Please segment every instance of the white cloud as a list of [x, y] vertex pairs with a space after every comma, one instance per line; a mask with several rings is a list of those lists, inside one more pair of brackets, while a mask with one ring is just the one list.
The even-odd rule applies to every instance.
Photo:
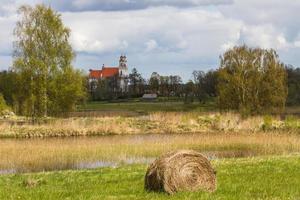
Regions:
[[149, 52], [156, 49], [158, 46], [157, 42], [155, 40], [151, 39], [145, 43], [146, 48], [146, 52]]
[[51, 1], [47, 0], [4, 0], [0, 6], [0, 64], [4, 65], [10, 63], [7, 56], [12, 52], [12, 33], [16, 20], [16, 8], [24, 2], [33, 5], [38, 2], [45, 2], [52, 5], [61, 12], [64, 23], [72, 29], [71, 40], [72, 45], [78, 53], [75, 65], [86, 70], [92, 66], [100, 66], [104, 63], [111, 64], [116, 64], [118, 55], [122, 53], [128, 54], [129, 63], [149, 75], [153, 70], [167, 73], [180, 72], [186, 77], [195, 69], [207, 69], [218, 66], [218, 56], [235, 45], [244, 44], [257, 47], [270, 48], [277, 50], [283, 61], [299, 66], [300, 44], [300, 1], [296, 0], [240, 0], [236, 1], [226, 0], [112, 0], [79, 0], [67, 1], [55, 0]]
[[[183, 58], [191, 62], [194, 57], [203, 57], [207, 59], [214, 55], [218, 56], [221, 51], [221, 46], [229, 40], [238, 40], [238, 33], [242, 25], [241, 21], [224, 18], [221, 13], [195, 9], [182, 10], [173, 8], [162, 8], [154, 8], [141, 11], [127, 12], [94, 12], [72, 13], [63, 13], [64, 22], [73, 30], [72, 41], [74, 47], [77, 51], [89, 53], [107, 53], [119, 51], [120, 49], [125, 50], [129, 53], [137, 54], [144, 53], [151, 51], [159, 51], [160, 55], [164, 54], [180, 52]], [[122, 45], [125, 40], [127, 45]], [[180, 57], [174, 59], [181, 59]]]
[[288, 41], [293, 41], [298, 34], [300, 30], [300, 22], [299, 17], [300, 1], [298, 0], [263, 0], [238, 0], [233, 4], [229, 6], [219, 6], [220, 11], [224, 14], [225, 17], [228, 17], [242, 20], [245, 24], [253, 26], [271, 24], [274, 28], [283, 33]]
[[300, 39], [299, 41], [295, 41], [294, 44], [295, 46], [300, 48]]
[[221, 50], [225, 52], [226, 51], [234, 47], [236, 44], [232, 42], [227, 42], [221, 45]]

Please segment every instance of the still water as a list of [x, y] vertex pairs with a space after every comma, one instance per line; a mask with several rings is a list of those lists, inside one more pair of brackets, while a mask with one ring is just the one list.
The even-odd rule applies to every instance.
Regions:
[[[299, 146], [299, 139], [291, 138], [290, 140], [296, 144], [295, 148], [280, 146], [282, 142], [282, 138], [271, 137], [266, 135], [244, 135], [232, 134], [228, 135], [220, 134], [188, 134], [176, 135], [168, 134], [162, 135], [155, 134], [151, 135], [137, 135], [115, 136], [83, 137], [54, 138], [34, 139], [0, 139], [0, 174], [61, 170], [74, 169], [90, 169], [102, 167], [117, 167], [121, 165], [136, 164], [149, 164], [162, 154], [166, 152], [178, 149], [191, 149], [199, 151], [211, 160], [223, 158], [240, 157], [246, 157], [264, 154], [272, 154], [284, 152], [297, 150]], [[272, 144], [274, 148], [269, 148]]]

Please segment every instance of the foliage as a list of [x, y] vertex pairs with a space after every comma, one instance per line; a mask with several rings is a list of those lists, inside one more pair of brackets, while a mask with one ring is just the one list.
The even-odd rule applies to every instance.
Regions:
[[57, 73], [55, 78], [49, 82], [49, 86], [48, 93], [49, 94], [48, 109], [49, 114], [54, 115], [58, 115], [65, 114], [76, 109], [75, 105], [84, 100], [85, 93], [83, 87], [84, 77], [82, 71], [72, 69], [71, 67], [68, 67]]
[[159, 94], [162, 96], [169, 97], [170, 95], [171, 90], [170, 87], [170, 80], [169, 76], [160, 76], [159, 79]]
[[92, 92], [92, 96], [93, 100], [110, 100], [115, 99], [119, 97], [119, 92], [117, 88], [118, 82], [118, 77], [116, 76], [112, 76], [114, 77], [111, 77], [103, 79], [99, 79], [93, 83], [97, 86], [95, 87], [95, 92]]
[[139, 97], [143, 95], [145, 88], [144, 89], [145, 83], [145, 81], [141, 74], [139, 73], [138, 72], [136, 68], [133, 68], [131, 73], [129, 75], [129, 81], [130, 85], [129, 92], [131, 97]]
[[285, 120], [284, 121], [284, 126], [288, 129], [299, 129], [300, 131], [300, 122], [299, 118], [296, 117], [292, 115], [291, 116], [287, 116]]
[[171, 93], [173, 93], [174, 96], [180, 97], [182, 90], [181, 92], [182, 88], [181, 86], [182, 84], [182, 78], [180, 76], [176, 75], [173, 75], [169, 76], [170, 85], [170, 89]]
[[194, 101], [195, 91], [195, 86], [193, 82], [193, 80], [192, 82], [191, 80], [187, 82], [184, 87], [184, 102], [187, 103], [192, 103]]
[[160, 78], [159, 74], [157, 72], [153, 72], [150, 78], [149, 83], [150, 88], [151, 92], [156, 93], [158, 93], [159, 92]]
[[0, 93], [2, 93], [4, 98], [6, 102], [9, 106], [13, 106], [13, 105], [16, 100], [15, 92], [18, 90], [17, 79], [17, 74], [11, 71], [3, 71], [1, 72], [0, 73]]
[[9, 108], [6, 103], [4, 99], [2, 94], [0, 92], [0, 116], [2, 112], [3, 111]]
[[268, 115], [266, 115], [266, 117], [265, 115], [263, 119], [262, 130], [266, 131], [264, 130], [271, 130], [273, 127], [273, 120], [272, 116]]
[[225, 52], [221, 59], [220, 67], [218, 75], [218, 84], [219, 106], [221, 109], [230, 110], [230, 109], [237, 110], [243, 114], [255, 114], [276, 112], [284, 110], [287, 95], [286, 78], [286, 72], [284, 66], [279, 60], [277, 53], [273, 50], [265, 50], [257, 48], [249, 48], [245, 45], [240, 47], [235, 47], [232, 49]]
[[196, 95], [198, 98], [200, 102], [206, 102], [209, 98], [218, 96], [217, 95], [217, 73], [219, 72], [212, 70], [211, 70], [207, 72], [206, 73], [202, 71], [194, 71], [193, 73], [195, 85], [196, 89], [195, 88]]
[[291, 106], [292, 105], [300, 105], [300, 68], [295, 68], [292, 66], [286, 66], [288, 81], [288, 90], [287, 105]]
[[181, 77], [177, 75], [163, 76], [159, 75], [157, 72], [153, 72], [149, 80], [147, 82], [137, 70], [136, 68], [133, 68], [131, 73], [130, 73], [128, 78], [129, 82], [129, 90], [124, 93], [117, 93], [118, 89], [116, 83], [113, 85], [114, 81], [118, 81], [118, 77], [112, 77], [103, 79], [95, 80], [86, 84], [86, 88], [88, 88], [91, 93], [92, 100], [113, 100], [130, 97], [131, 98], [135, 98], [142, 97], [143, 94], [148, 93], [155, 93], [162, 97], [166, 97], [167, 101], [171, 98], [177, 98], [177, 100], [184, 96], [184, 85]]
[[25, 6], [20, 7], [19, 12], [23, 18], [17, 23], [14, 33], [17, 39], [14, 44], [14, 61], [13, 70], [20, 76], [19, 83], [20, 91], [16, 94], [18, 99], [17, 103], [18, 113], [34, 117], [40, 117], [69, 111], [73, 109], [76, 102], [84, 96], [82, 79], [80, 73], [72, 68], [71, 63], [75, 55], [69, 42], [70, 30], [62, 24], [61, 16], [50, 8], [43, 5], [36, 5], [35, 7]]
[[182, 80], [180, 76], [176, 75], [172, 75], [168, 76], [159, 76], [159, 84], [158, 89], [160, 96], [163, 96], [168, 98], [169, 100], [170, 96], [176, 97], [180, 97], [183, 93], [184, 92], [182, 89]]

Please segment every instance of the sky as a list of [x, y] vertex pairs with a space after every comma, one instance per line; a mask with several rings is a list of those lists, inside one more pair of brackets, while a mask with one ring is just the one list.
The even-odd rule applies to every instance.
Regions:
[[191, 79], [193, 70], [201, 70], [205, 71], [218, 68], [220, 55], [234, 46], [246, 44], [251, 47], [272, 48], [277, 51], [282, 62], [300, 67], [300, 0], [63, 0], [0, 0], [0, 70], [7, 69], [12, 66], [12, 45], [14, 40], [13, 31], [16, 23], [20, 17], [17, 13], [18, 7], [24, 4], [34, 5], [43, 3], [50, 6], [60, 14], [65, 25], [72, 30], [70, 41], [77, 55], [73, 64], [76, 68], [83, 69], [87, 73], [89, 69], [100, 69], [103, 64], [110, 66], [117, 66], [119, 57], [122, 53], [127, 55], [129, 70], [135, 67], [144, 77], [149, 78], [150, 74], [155, 71], [162, 75], [180, 75], [185, 81]]

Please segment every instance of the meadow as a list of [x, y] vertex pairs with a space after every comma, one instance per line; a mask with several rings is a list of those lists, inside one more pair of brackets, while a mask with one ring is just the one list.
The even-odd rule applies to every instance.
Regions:
[[25, 121], [21, 123], [17, 123], [18, 118], [13, 122], [4, 122], [0, 124], [0, 138], [23, 138], [46, 137], [88, 136], [119, 135], [154, 134], [178, 134], [201, 133], [209, 133], [220, 132], [224, 133], [231, 132], [240, 132], [249, 133], [266, 132], [275, 133], [273, 132], [300, 133], [300, 118], [293, 116], [288, 116], [283, 119], [278, 116], [255, 116], [246, 118], [242, 118], [239, 114], [231, 113], [203, 112], [152, 112], [148, 114], [130, 117], [118, 116], [88, 117], [54, 118], [49, 118], [40, 123], [33, 124], [29, 121]]
[[156, 100], [152, 101], [143, 101], [140, 99], [135, 99], [120, 101], [100, 101], [88, 102], [85, 104], [80, 105], [77, 109], [82, 111], [89, 110], [119, 110], [136, 111], [140, 111], [145, 112], [149, 111], [153, 112], [158, 111], [165, 111], [163, 112], [172, 111], [191, 111], [200, 110], [202, 111], [206, 109], [206, 110], [210, 110], [215, 108], [214, 102], [213, 101], [209, 102], [206, 104], [201, 104], [197, 102], [187, 104], [182, 101], [183, 100], [177, 99], [165, 99], [161, 97]]
[[197, 103], [187, 105], [180, 102], [121, 102], [117, 103], [103, 102], [97, 102], [81, 106], [73, 116], [62, 118], [48, 118], [33, 124], [27, 118], [15, 116], [3, 120], [0, 125], [0, 199], [170, 199], [168, 195], [163, 194], [149, 193], [143, 190], [143, 179], [148, 165], [156, 158], [162, 154], [177, 149], [191, 149], [199, 151], [210, 159], [217, 172], [218, 182], [218, 190], [212, 194], [201, 192], [176, 194], [171, 199], [295, 199], [300, 198], [299, 182], [300, 160], [300, 120], [298, 116], [298, 108], [288, 108], [285, 116], [272, 115], [243, 117], [234, 112], [222, 113], [217, 112], [212, 104], [204, 105]]
[[135, 200], [150, 199], [156, 200], [169, 199], [207, 199], [211, 200], [224, 199], [238, 200], [255, 199], [280, 199], [284, 200], [291, 199], [300, 199], [300, 193], [299, 187], [300, 183], [300, 159], [299, 155], [290, 155], [292, 156], [264, 157], [232, 159], [225, 159], [212, 161], [213, 166], [217, 171], [217, 191], [213, 193], [199, 192], [192, 193], [188, 192], [179, 193], [172, 196], [160, 193], [150, 193], [145, 191], [143, 187], [144, 176], [147, 166], [145, 165], [125, 165], [113, 168], [101, 168], [90, 170], [66, 171], [62, 171], [43, 173], [37, 173], [17, 174], [0, 176], [0, 199], [6, 199], [10, 200], [21, 199], [99, 199], [131, 199]]

